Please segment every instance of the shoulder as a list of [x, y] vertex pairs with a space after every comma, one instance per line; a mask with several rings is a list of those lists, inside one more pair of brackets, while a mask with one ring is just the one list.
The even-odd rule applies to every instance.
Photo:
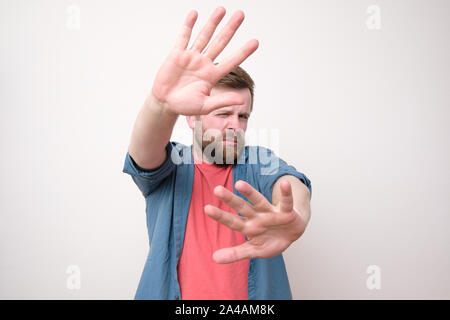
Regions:
[[245, 161], [246, 164], [255, 165], [267, 165], [270, 160], [274, 158], [278, 158], [273, 150], [270, 149], [266, 147], [260, 146], [246, 146], [245, 149], [244, 153]]
[[185, 149], [191, 148], [183, 144], [176, 141], [170, 141], [170, 143], [171, 147], [181, 154], [187, 150]]
[[170, 157], [173, 163], [176, 164], [182, 164], [180, 163], [188, 164], [192, 163], [192, 146], [188, 146], [183, 144], [176, 141], [170, 141], [167, 147], [168, 157]]

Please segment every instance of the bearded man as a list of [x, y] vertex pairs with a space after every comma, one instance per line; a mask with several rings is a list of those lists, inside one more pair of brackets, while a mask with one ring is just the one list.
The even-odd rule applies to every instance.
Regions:
[[[278, 157], [269, 149], [256, 146], [245, 146], [245, 133], [250, 116], [253, 111], [254, 81], [240, 65], [258, 48], [258, 40], [250, 40], [239, 50], [219, 63], [213, 62], [227, 45], [244, 19], [243, 11], [235, 12], [219, 34], [211, 41], [212, 36], [225, 14], [224, 7], [218, 7], [188, 49], [193, 27], [198, 15], [196, 11], [189, 12], [174, 46], [156, 75], [152, 89], [137, 117], [126, 156], [123, 171], [131, 176], [145, 198], [150, 249], [136, 294], [136, 299], [292, 299], [291, 292], [282, 253], [303, 234], [310, 218], [311, 183], [307, 177]], [[186, 146], [170, 140], [175, 123], [180, 115], [184, 115], [193, 133], [193, 146]]]

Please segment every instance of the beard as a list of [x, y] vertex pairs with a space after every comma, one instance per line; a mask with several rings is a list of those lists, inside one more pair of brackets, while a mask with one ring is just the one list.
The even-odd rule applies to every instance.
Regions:
[[[197, 152], [197, 158], [217, 165], [226, 165], [235, 164], [245, 147], [245, 133], [241, 130], [228, 130], [224, 133], [218, 130], [194, 131], [194, 148]], [[225, 140], [236, 142], [234, 143], [226, 143]], [[201, 145], [201, 156], [199, 153]]]

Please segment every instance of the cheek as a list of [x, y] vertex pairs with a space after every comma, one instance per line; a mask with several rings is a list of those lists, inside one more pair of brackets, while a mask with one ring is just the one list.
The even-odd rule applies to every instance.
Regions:
[[242, 121], [239, 126], [239, 130], [240, 129], [244, 132], [246, 132], [247, 126], [248, 122], [247, 124], [247, 121], [243, 122], [245, 121]]
[[220, 119], [214, 118], [207, 118], [209, 119], [205, 119], [202, 121], [203, 131], [203, 136], [206, 140], [210, 140], [210, 137], [214, 136], [215, 138], [218, 134], [222, 134], [223, 130], [223, 121], [219, 118]]

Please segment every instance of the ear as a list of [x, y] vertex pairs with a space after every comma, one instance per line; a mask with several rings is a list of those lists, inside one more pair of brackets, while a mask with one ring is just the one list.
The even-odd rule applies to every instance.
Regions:
[[194, 121], [193, 116], [186, 116], [186, 120], [189, 127], [193, 130], [194, 126], [193, 128]]
[[193, 130], [194, 130], [195, 121], [201, 120], [200, 117], [196, 116], [186, 116], [187, 123], [189, 127]]

